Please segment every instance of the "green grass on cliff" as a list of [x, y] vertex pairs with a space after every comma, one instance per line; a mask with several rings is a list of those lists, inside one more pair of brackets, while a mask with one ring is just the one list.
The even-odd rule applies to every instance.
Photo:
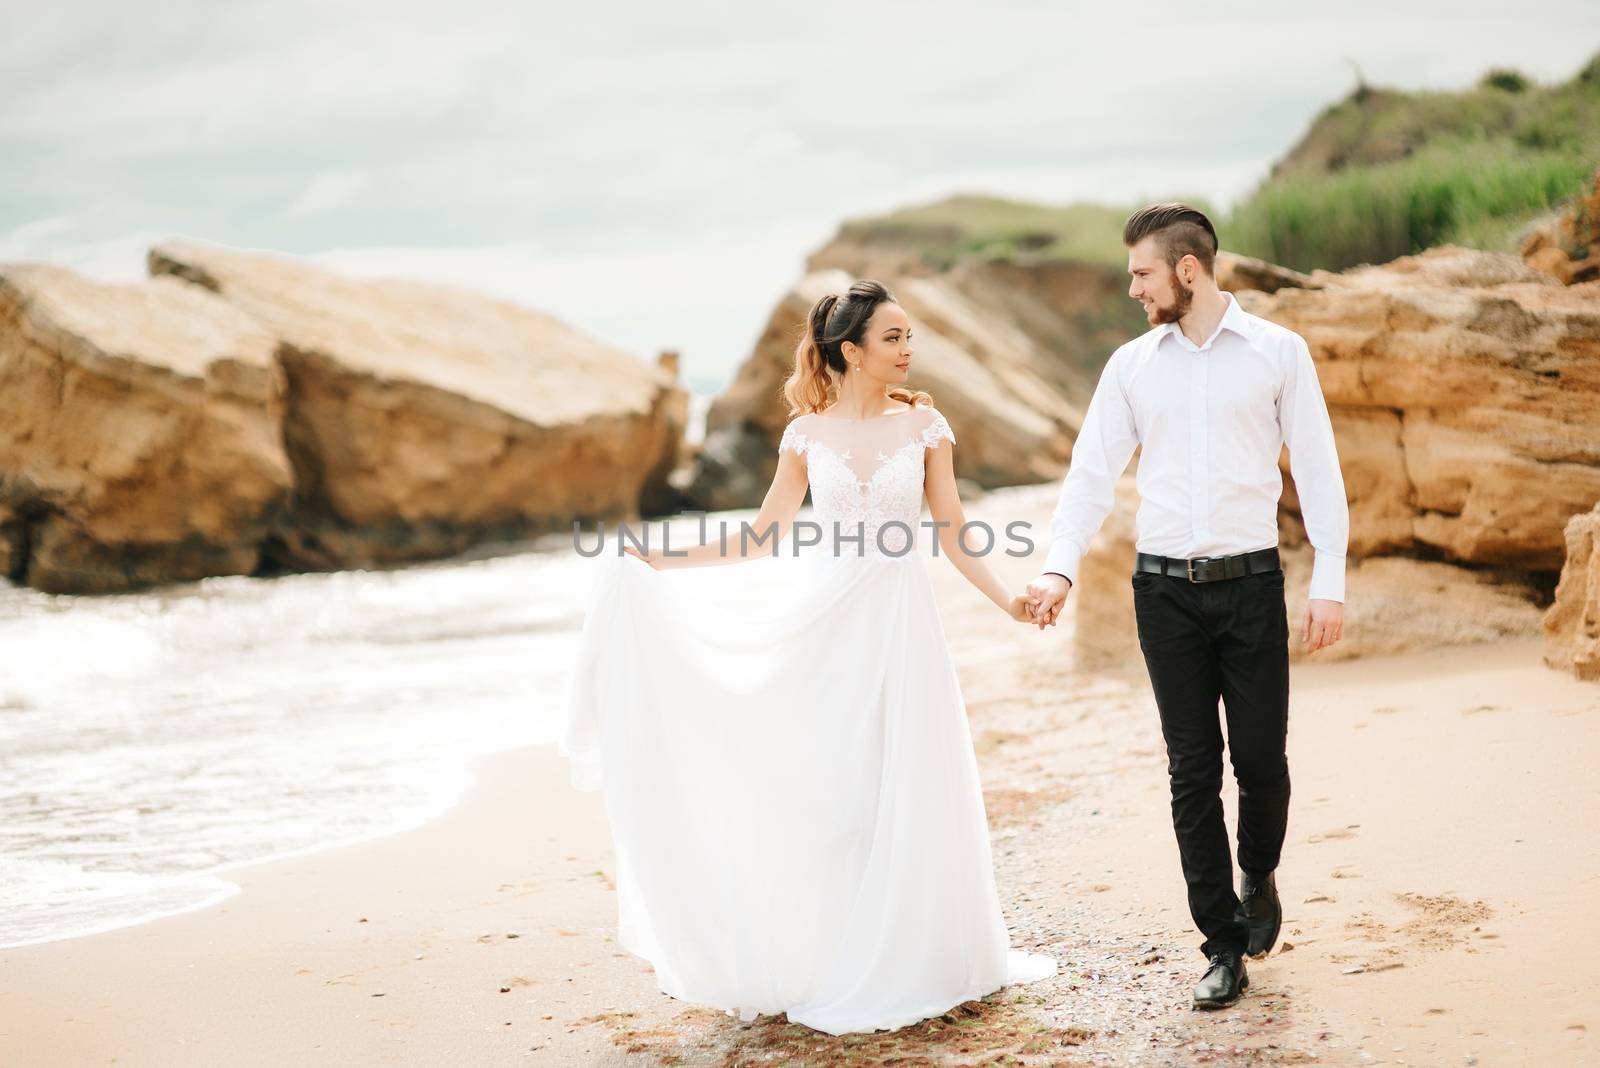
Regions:
[[1299, 269], [1343, 269], [1363, 262], [1378, 263], [1444, 243], [1511, 251], [1518, 233], [1562, 199], [1578, 192], [1600, 164], [1600, 55], [1566, 83], [1540, 88], [1513, 71], [1491, 71], [1476, 88], [1462, 92], [1405, 93], [1363, 88], [1325, 111], [1261, 186], [1220, 227], [1224, 247]]
[[987, 196], [959, 195], [931, 204], [904, 208], [887, 215], [847, 221], [841, 228], [839, 238], [914, 252], [930, 267], [945, 268], [967, 257], [1023, 263], [1068, 260], [1111, 265], [1123, 270], [1127, 254], [1121, 242], [1122, 226], [1131, 209], [1084, 204], [1050, 206]]
[[[1491, 70], [1475, 88], [1459, 92], [1402, 92], [1364, 87], [1324, 111], [1256, 191], [1226, 216], [1214, 212], [1224, 248], [1303, 270], [1383, 262], [1445, 243], [1512, 252], [1520, 231], [1585, 186], [1600, 163], [1600, 59], [1599, 54], [1566, 83], [1540, 87], [1515, 71]], [[1120, 241], [1123, 222], [1136, 206], [1046, 205], [988, 196], [963, 195], [843, 224], [839, 238], [911, 252], [938, 270], [970, 257], [1024, 264], [1072, 260], [1126, 269], [1126, 252]]]

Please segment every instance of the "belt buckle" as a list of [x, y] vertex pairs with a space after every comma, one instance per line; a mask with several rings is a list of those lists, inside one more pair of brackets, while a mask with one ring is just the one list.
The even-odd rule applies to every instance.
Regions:
[[1199, 581], [1195, 576], [1195, 564], [1198, 562], [1203, 565], [1211, 559], [1210, 557], [1197, 557], [1186, 559], [1188, 581], [1192, 583]]

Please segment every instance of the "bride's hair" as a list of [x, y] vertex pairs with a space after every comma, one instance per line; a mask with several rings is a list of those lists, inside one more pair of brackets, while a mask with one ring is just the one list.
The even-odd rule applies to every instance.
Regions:
[[[814, 305], [807, 316], [803, 336], [796, 349], [793, 371], [784, 382], [782, 392], [791, 416], [820, 411], [827, 407], [847, 366], [841, 345], [847, 340], [860, 346], [868, 321], [881, 303], [898, 303], [886, 287], [876, 280], [863, 279], [853, 283], [844, 295], [827, 294]], [[887, 398], [915, 405], [932, 403], [931, 394], [894, 385], [886, 391]]]

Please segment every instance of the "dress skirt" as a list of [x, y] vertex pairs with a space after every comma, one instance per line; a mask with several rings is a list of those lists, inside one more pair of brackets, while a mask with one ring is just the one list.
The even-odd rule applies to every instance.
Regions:
[[749, 1020], [768, 1012], [831, 1034], [899, 1028], [1014, 983], [1055, 974], [1053, 958], [1011, 950], [994, 880], [989, 833], [969, 724], [923, 556], [800, 555], [660, 572], [610, 545], [590, 564], [596, 576], [565, 701], [567, 719], [559, 745], [579, 789], [603, 791], [616, 852], [619, 943], [653, 965], [660, 990], [683, 1001], [715, 1007]]

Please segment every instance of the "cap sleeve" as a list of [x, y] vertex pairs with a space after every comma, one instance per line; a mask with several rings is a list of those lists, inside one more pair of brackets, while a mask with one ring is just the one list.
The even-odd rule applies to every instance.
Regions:
[[797, 428], [799, 419], [789, 421], [783, 432], [778, 448], [779, 452], [789, 451], [804, 456], [809, 446], [809, 441], [803, 431]]
[[941, 412], [934, 407], [921, 433], [922, 444], [926, 448], [936, 448], [942, 440], [948, 440], [954, 445], [956, 439], [948, 422]]

